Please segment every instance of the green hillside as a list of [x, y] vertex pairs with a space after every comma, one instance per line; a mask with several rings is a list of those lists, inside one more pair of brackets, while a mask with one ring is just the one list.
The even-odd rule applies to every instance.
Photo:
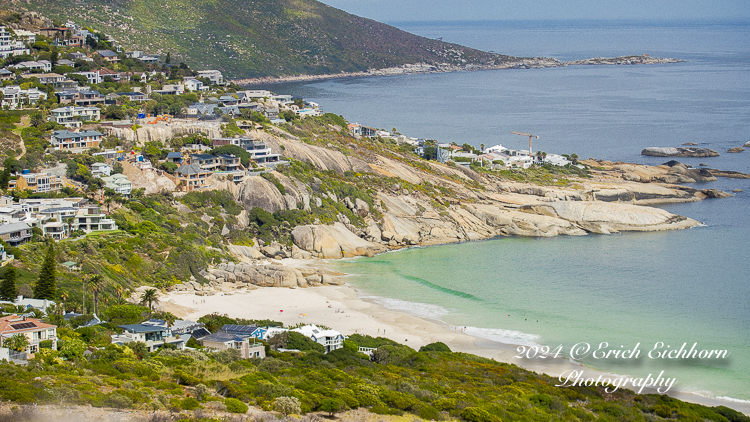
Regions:
[[422, 62], [431, 64], [444, 63], [456, 65], [474, 64], [495, 65], [511, 58], [417, 36], [375, 21], [355, 16], [313, 0], [38, 0], [32, 1], [6, 0], [6, 8], [36, 11], [51, 19], [71, 20], [80, 25], [88, 26], [111, 35], [126, 48], [164, 54], [170, 51], [173, 62], [183, 61], [195, 69], [220, 69], [228, 78], [245, 78], [305, 74], [326, 74], [369, 70]]

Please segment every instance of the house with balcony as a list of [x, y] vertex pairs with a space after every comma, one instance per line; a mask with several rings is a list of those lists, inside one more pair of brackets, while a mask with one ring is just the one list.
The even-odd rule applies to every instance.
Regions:
[[12, 39], [12, 33], [7, 30], [5, 26], [0, 26], [0, 58], [5, 59], [11, 56], [16, 56], [26, 54], [30, 54], [30, 49], [25, 45], [23, 41]]
[[223, 76], [221, 72], [217, 70], [204, 70], [202, 71], [198, 71], [198, 78], [205, 78], [209, 80], [213, 84], [220, 85], [224, 84]]
[[250, 337], [222, 332], [218, 332], [204, 337], [199, 342], [206, 348], [216, 351], [220, 351], [230, 349], [234, 349], [239, 350], [241, 359], [255, 358], [265, 358], [265, 347], [262, 343], [250, 342]]
[[45, 84], [54, 84], [62, 82], [67, 79], [65, 76], [54, 73], [36, 73], [32, 74], [24, 75], [24, 78], [36, 78], [40, 83]]
[[220, 171], [227, 172], [232, 172], [239, 171], [241, 166], [240, 162], [240, 158], [232, 154], [218, 154], [217, 157], [219, 161], [219, 167]]
[[33, 358], [33, 355], [39, 351], [41, 342], [47, 340], [51, 340], [53, 350], [57, 350], [57, 336], [56, 330], [57, 326], [45, 323], [38, 319], [14, 315], [0, 317], [0, 347], [4, 347], [3, 342], [18, 334], [24, 335], [28, 339], [28, 344], [25, 351], [27, 355], [26, 359]]
[[184, 89], [191, 92], [200, 91], [208, 91], [210, 88], [201, 81], [193, 78], [184, 80]]
[[52, 110], [50, 120], [61, 125], [72, 128], [78, 128], [82, 126], [82, 121], [100, 121], [101, 112], [99, 108], [95, 107], [80, 107], [68, 106], [57, 108]]
[[273, 153], [271, 149], [263, 141], [253, 140], [248, 147], [244, 148], [249, 152], [252, 160], [262, 166], [271, 166], [280, 162], [281, 155]]
[[217, 157], [213, 155], [209, 154], [190, 154], [190, 160], [191, 164], [195, 164], [199, 165], [202, 169], [213, 172], [220, 168], [221, 160]]
[[22, 191], [27, 189], [35, 193], [43, 193], [60, 191], [62, 187], [62, 181], [59, 176], [48, 173], [22, 173], [14, 180], [9, 181], [8, 188], [10, 190], [20, 190]]
[[156, 93], [163, 95], [182, 95], [185, 91], [185, 86], [182, 84], [166, 84], [159, 90], [155, 90], [151, 92]]
[[78, 209], [76, 213], [73, 217], [72, 230], [82, 230], [88, 233], [96, 231], [108, 231], [117, 230], [116, 222], [105, 214], [100, 212], [99, 208], [94, 206]]
[[180, 350], [184, 349], [185, 344], [191, 335], [173, 335], [170, 329], [165, 325], [163, 321], [146, 321], [140, 324], [121, 325], [117, 327], [122, 330], [122, 334], [115, 334], [111, 335], [111, 340], [113, 344], [125, 344], [133, 342], [144, 342], [149, 352], [153, 352], [164, 344], [173, 344]]
[[343, 347], [344, 336], [336, 330], [325, 330], [320, 328], [315, 325], [307, 325], [290, 331], [293, 331], [299, 333], [311, 339], [317, 343], [323, 345], [325, 349], [325, 353], [328, 353], [332, 351]]
[[17, 246], [26, 242], [32, 238], [32, 227], [23, 222], [15, 222], [17, 223], [0, 224], [0, 239], [12, 246]]
[[373, 137], [377, 136], [377, 129], [368, 127], [357, 123], [352, 123], [348, 125], [349, 131], [354, 135], [365, 137]]
[[78, 148], [88, 148], [99, 147], [103, 134], [96, 131], [88, 131], [74, 132], [66, 130], [62, 130], [58, 131], [54, 131], [50, 141], [51, 145], [57, 150], [68, 150]]
[[110, 189], [126, 197], [130, 197], [132, 190], [132, 182], [124, 175], [119, 173], [106, 177], [102, 177], [102, 179], [105, 183], [105, 188]]
[[0, 88], [0, 92], [3, 94], [2, 101], [0, 104], [3, 108], [14, 110], [20, 105], [22, 96], [20, 86], [15, 85], [11, 85]]
[[91, 173], [93, 177], [103, 177], [111, 175], [112, 168], [109, 164], [105, 163], [100, 163], [98, 162], [91, 165]]
[[214, 171], [203, 169], [198, 163], [194, 163], [190, 164], [185, 164], [179, 167], [175, 172], [182, 190], [186, 192], [204, 188], [208, 186], [207, 180]]

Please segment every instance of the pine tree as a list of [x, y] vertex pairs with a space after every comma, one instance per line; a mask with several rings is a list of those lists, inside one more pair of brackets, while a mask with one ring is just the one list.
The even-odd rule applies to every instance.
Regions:
[[56, 280], [55, 253], [53, 247], [55, 245], [51, 242], [40, 271], [38, 280], [34, 288], [34, 295], [36, 299], [46, 299], [53, 300], [56, 292]]
[[2, 283], [0, 286], [0, 298], [7, 300], [12, 301], [16, 298], [17, 294], [16, 283], [16, 276], [17, 276], [15, 267], [9, 266], [6, 270], [2, 277]]

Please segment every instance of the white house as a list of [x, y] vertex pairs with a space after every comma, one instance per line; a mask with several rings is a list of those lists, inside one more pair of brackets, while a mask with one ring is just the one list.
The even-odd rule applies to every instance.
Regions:
[[210, 80], [212, 84], [223, 85], [224, 83], [223, 76], [221, 72], [217, 70], [205, 70], [201, 71], [198, 71], [198, 78], [206, 78]]
[[69, 106], [67, 107], [62, 107], [51, 110], [51, 115], [50, 120], [67, 127], [78, 127], [82, 126], [82, 120], [93, 121], [100, 121], [101, 111], [98, 107], [79, 107]]
[[11, 32], [7, 31], [5, 26], [0, 26], [0, 58], [4, 59], [10, 56], [18, 55], [29, 54], [30, 52], [29, 48], [24, 45], [23, 41], [16, 40], [12, 40], [12, 36]]
[[209, 90], [209, 87], [205, 85], [202, 81], [195, 79], [188, 79], [184, 81], [184, 89], [188, 91], [205, 91]]
[[132, 191], [132, 182], [128, 180], [127, 176], [118, 173], [107, 177], [102, 177], [102, 179], [105, 183], [105, 188], [111, 189], [120, 194], [124, 196], [129, 197]]
[[112, 169], [110, 165], [106, 163], [100, 163], [98, 162], [91, 165], [91, 173], [93, 177], [99, 177], [110, 176]]
[[327, 353], [343, 347], [344, 337], [340, 332], [333, 330], [325, 330], [314, 325], [308, 325], [291, 330], [310, 338], [317, 343], [323, 345], [325, 349], [325, 353]]

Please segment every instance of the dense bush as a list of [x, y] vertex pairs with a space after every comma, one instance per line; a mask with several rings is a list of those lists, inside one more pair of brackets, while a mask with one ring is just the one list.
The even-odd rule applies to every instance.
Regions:
[[246, 404], [239, 400], [234, 398], [228, 398], [223, 401], [226, 406], [228, 412], [234, 413], [245, 414], [250, 409]]

